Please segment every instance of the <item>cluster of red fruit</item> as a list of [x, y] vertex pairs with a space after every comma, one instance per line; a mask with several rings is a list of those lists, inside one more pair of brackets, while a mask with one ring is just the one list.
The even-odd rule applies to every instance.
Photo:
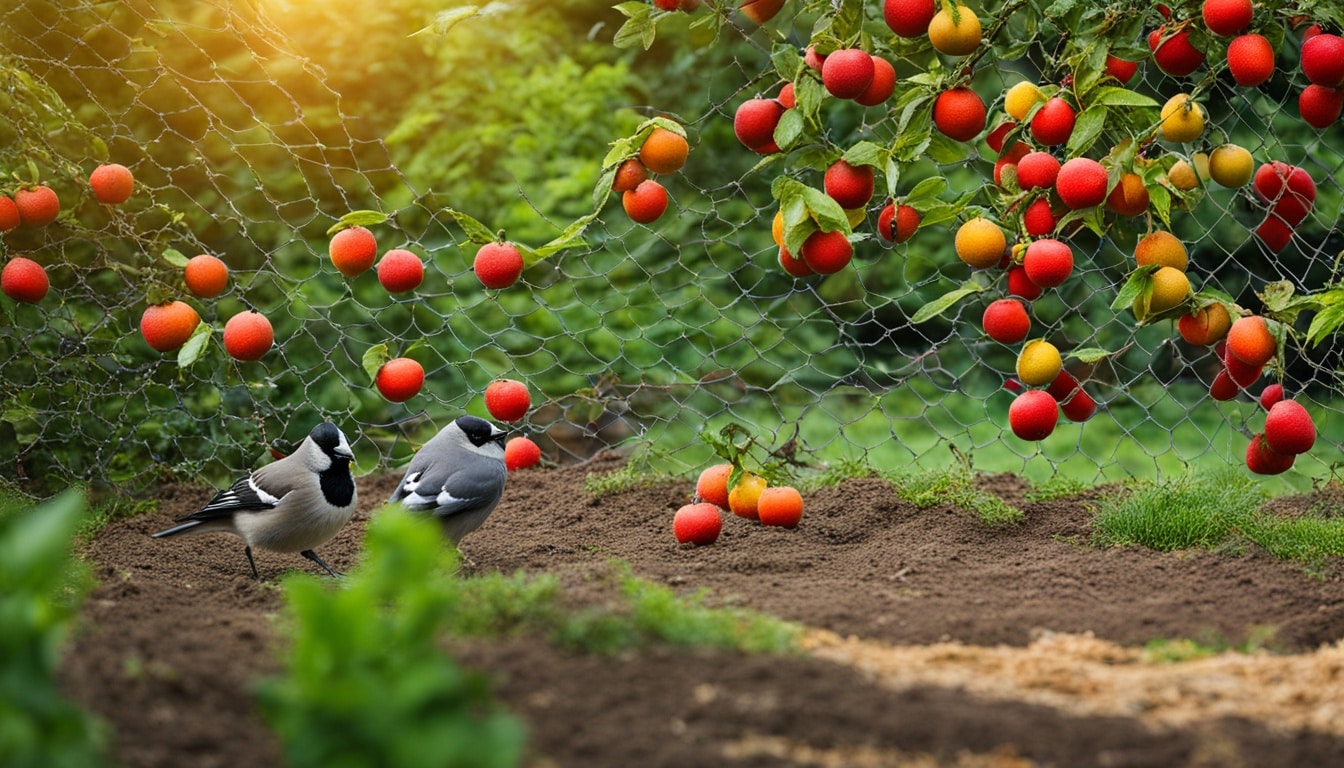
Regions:
[[1278, 252], [1287, 245], [1295, 230], [1306, 218], [1314, 207], [1317, 191], [1315, 182], [1305, 169], [1277, 161], [1271, 161], [1260, 166], [1254, 174], [1253, 186], [1258, 197], [1267, 207], [1266, 219], [1255, 229], [1255, 235], [1273, 251]]
[[[484, 394], [484, 402], [487, 410], [494, 419], [509, 423], [520, 421], [531, 407], [531, 396], [525, 384], [516, 380], [508, 379], [497, 379], [488, 385]], [[505, 446], [505, 462], [509, 471], [527, 468], [539, 463], [542, 456], [540, 448], [533, 440], [524, 436], [509, 438]]]
[[768, 486], [767, 481], [760, 476], [744, 472], [730, 490], [728, 484], [734, 469], [733, 464], [718, 464], [706, 468], [698, 477], [696, 487], [696, 500], [678, 509], [673, 518], [673, 532], [677, 542], [705, 545], [714, 543], [720, 535], [723, 523], [721, 512], [726, 509], [738, 517], [759, 522], [764, 525], [795, 528], [801, 520], [804, 506], [802, 496], [796, 488], [789, 486]]
[[622, 194], [623, 209], [633, 221], [643, 224], [651, 223], [663, 215], [668, 205], [668, 195], [665, 187], [656, 180], [649, 178], [649, 174], [673, 174], [682, 168], [689, 154], [689, 143], [684, 135], [660, 126], [653, 128], [643, 141], [636, 156], [623, 159], [612, 182], [612, 190]]

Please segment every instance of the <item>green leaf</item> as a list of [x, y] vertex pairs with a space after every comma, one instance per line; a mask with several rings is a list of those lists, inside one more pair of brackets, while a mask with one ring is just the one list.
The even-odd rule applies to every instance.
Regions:
[[1107, 87], [1098, 88], [1092, 95], [1089, 101], [1089, 108], [1093, 106], [1112, 106], [1142, 108], [1156, 108], [1160, 106], [1153, 98], [1121, 87]]
[[804, 75], [797, 78], [795, 82], [795, 93], [796, 109], [800, 111], [808, 124], [818, 129], [822, 126], [819, 116], [822, 105], [828, 97], [821, 82], [812, 76]]
[[379, 371], [391, 358], [390, 350], [387, 344], [383, 343], [374, 346], [367, 350], [362, 357], [361, 366], [368, 376], [371, 383], [375, 382]]
[[625, 2], [614, 6], [614, 9], [626, 16], [627, 20], [617, 31], [613, 39], [613, 45], [619, 48], [629, 48], [639, 45], [648, 51], [656, 37], [656, 22], [653, 16], [655, 10], [651, 5], [640, 2]]
[[331, 237], [341, 230], [360, 226], [364, 227], [377, 225], [386, 222], [389, 216], [379, 211], [365, 210], [348, 212], [326, 231], [326, 236]]
[[788, 150], [794, 147], [802, 136], [805, 128], [803, 115], [796, 109], [788, 109], [782, 114], [774, 132], [774, 142], [783, 150]]
[[822, 191], [809, 186], [803, 186], [802, 196], [807, 206], [820, 228], [824, 231], [841, 231], [848, 235], [851, 231], [848, 217], [837, 201]]
[[1079, 114], [1067, 145], [1067, 151], [1070, 156], [1077, 156], [1087, 151], [1096, 141], [1100, 136], [1105, 126], [1108, 110], [1106, 106], [1095, 104], [1085, 109]]
[[1312, 319], [1307, 332], [1307, 343], [1317, 347], [1321, 342], [1335, 333], [1344, 325], [1344, 303], [1332, 303], [1323, 307]]
[[796, 79], [803, 65], [803, 60], [796, 46], [780, 43], [774, 46], [771, 55], [771, 64], [782, 79], [792, 81]]
[[410, 37], [432, 34], [445, 35], [460, 22], [481, 14], [483, 9], [479, 6], [468, 5], [441, 11], [436, 14], [432, 23], [415, 32], [411, 33]]
[[941, 314], [965, 297], [985, 290], [984, 286], [974, 282], [968, 282], [962, 286], [949, 292], [938, 298], [922, 306], [910, 319], [911, 323], [916, 324], [924, 322]]
[[[567, 249], [586, 246], [582, 236], [588, 225], [597, 218], [599, 212], [595, 211], [573, 222], [558, 236], [540, 247], [523, 252], [523, 246], [518, 246], [523, 253], [525, 263], [530, 265], [557, 252]], [[532, 258], [529, 262], [529, 252]]]
[[972, 150], [971, 143], [957, 141], [939, 132], [932, 132], [926, 151], [930, 158], [942, 165], [949, 165], [966, 161]]
[[164, 250], [161, 257], [170, 264], [179, 268], [185, 268], [189, 260], [180, 252], [174, 249], [169, 248]]
[[1171, 225], [1170, 215], [1171, 203], [1171, 195], [1168, 189], [1159, 184], [1149, 186], [1150, 206], [1155, 210], [1165, 229], [1170, 229]]
[[1121, 288], [1111, 305], [1111, 309], [1118, 310], [1131, 307], [1136, 299], [1140, 298], [1146, 291], [1151, 293], [1152, 274], [1160, 268], [1161, 264], [1149, 264], [1136, 269]]
[[496, 234], [478, 220], [468, 214], [445, 207], [444, 212], [448, 213], [462, 229], [470, 242], [482, 245], [498, 240]]
[[1291, 281], [1281, 280], [1266, 285], [1259, 295], [1268, 311], [1273, 312], [1282, 312], [1288, 309], [1290, 303], [1294, 299], [1295, 287]]
[[1114, 353], [1101, 348], [1092, 347], [1075, 349], [1068, 354], [1066, 358], [1076, 359], [1084, 363], [1092, 364], [1099, 361], [1109, 356]]
[[177, 364], [182, 368], [188, 367], [195, 363], [204, 352], [213, 333], [213, 328], [210, 324], [202, 322], [198, 324], [189, 338], [178, 351]]
[[861, 141], [849, 148], [841, 158], [853, 166], [864, 166], [881, 167], [885, 162], [886, 150], [874, 142], [868, 141]]
[[934, 176], [925, 179], [916, 184], [906, 196], [906, 204], [937, 198], [948, 188], [948, 182], [944, 176]]

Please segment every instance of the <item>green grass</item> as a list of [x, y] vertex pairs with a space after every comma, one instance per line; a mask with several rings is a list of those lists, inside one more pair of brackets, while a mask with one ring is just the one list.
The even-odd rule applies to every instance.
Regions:
[[1223, 545], [1233, 533], [1246, 527], [1267, 497], [1262, 487], [1243, 473], [1226, 469], [1206, 476], [1189, 475], [1168, 481], [1136, 484], [1131, 490], [1103, 499], [1094, 518], [1095, 543], [1101, 546], [1140, 545], [1163, 551]]
[[974, 487], [973, 475], [969, 469], [963, 467], [935, 472], [884, 473], [884, 477], [891, 483], [899, 497], [922, 509], [944, 504], [974, 512], [982, 523], [993, 526], [1004, 525], [1019, 522], [1023, 517], [1022, 511], [1010, 505], [997, 496]]
[[1223, 653], [1232, 652], [1247, 654], [1263, 650], [1273, 650], [1275, 646], [1275, 631], [1272, 627], [1260, 626], [1251, 629], [1245, 641], [1235, 645], [1222, 636], [1212, 636], [1200, 639], [1181, 638], [1177, 639], [1158, 638], [1145, 643], [1142, 659], [1147, 663], [1178, 663], [1216, 656]]
[[1063, 475], [1055, 475], [1044, 482], [1033, 486], [1023, 495], [1028, 501], [1039, 502], [1049, 501], [1076, 496], [1085, 492], [1092, 487], [1078, 479]]
[[594, 497], [607, 496], [636, 488], [645, 487], [675, 479], [674, 475], [651, 467], [646, 461], [630, 460], [616, 470], [602, 473], [590, 473], [585, 476], [583, 488], [585, 492]]

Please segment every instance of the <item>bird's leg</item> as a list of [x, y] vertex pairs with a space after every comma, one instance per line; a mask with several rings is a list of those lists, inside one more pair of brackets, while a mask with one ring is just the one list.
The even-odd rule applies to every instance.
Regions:
[[245, 545], [245, 553], [251, 567], [251, 569], [255, 579], [259, 582], [261, 581], [259, 574], [254, 561], [250, 545]]
[[323, 561], [312, 549], [308, 549], [299, 553], [306, 558], [311, 560], [328, 572], [331, 576], [339, 578], [341, 574], [334, 570]]

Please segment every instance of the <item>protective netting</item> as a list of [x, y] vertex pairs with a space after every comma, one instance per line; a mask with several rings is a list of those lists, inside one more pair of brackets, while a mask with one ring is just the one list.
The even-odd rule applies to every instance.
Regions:
[[[593, 3], [303, 2], [102, 2], [50, 0], [0, 9], [0, 157], [8, 192], [38, 179], [58, 191], [63, 214], [48, 227], [20, 227], [3, 236], [6, 259], [22, 254], [46, 266], [53, 292], [36, 306], [0, 299], [0, 457], [6, 478], [72, 478], [136, 486], [185, 475], [219, 480], [300, 439], [318, 418], [332, 418], [353, 437], [361, 471], [402, 460], [416, 441], [463, 409], [484, 415], [480, 393], [497, 376], [527, 382], [535, 405], [521, 426], [554, 462], [580, 461], [614, 445], [671, 472], [702, 465], [711, 454], [701, 435], [736, 422], [802, 464], [865, 460], [877, 467], [940, 466], [968, 453], [977, 469], [1093, 479], [1174, 474], [1195, 463], [1239, 464], [1264, 415], [1251, 397], [1274, 379], [1311, 410], [1322, 439], [1293, 468], [1298, 482], [1333, 471], [1342, 396], [1333, 338], [1314, 346], [1288, 341], [1283, 361], [1231, 403], [1211, 400], [1208, 387], [1222, 364], [1213, 349], [1181, 342], [1173, 318], [1142, 325], [1113, 302], [1133, 271], [1134, 243], [1161, 218], [1096, 215], [1101, 235], [1085, 228], [1068, 236], [1077, 265], [1071, 278], [1032, 303], [1033, 334], [1050, 340], [1101, 408], [1086, 423], [1061, 423], [1040, 443], [1013, 437], [1006, 416], [1018, 347], [989, 340], [979, 326], [984, 305], [1006, 293], [999, 269], [972, 275], [951, 246], [959, 221], [984, 212], [1014, 229], [993, 188], [994, 155], [981, 137], [961, 144], [928, 130], [929, 98], [967, 64], [997, 126], [1005, 88], [1023, 79], [1053, 84], [1093, 50], [1033, 3], [980, 12], [993, 45], [966, 59], [930, 53], [927, 40], [899, 40], [883, 23], [881, 2], [790, 5], [763, 29], [720, 4], [670, 14], [627, 2], [620, 13]], [[1235, 141], [1262, 163], [1276, 159], [1307, 168], [1319, 188], [1313, 212], [1277, 254], [1251, 234], [1266, 214], [1250, 190], [1207, 183], [1171, 207], [1170, 228], [1189, 248], [1191, 283], [1259, 313], [1266, 285], [1286, 279], [1301, 293], [1325, 289], [1336, 275], [1341, 155], [1339, 123], [1317, 132], [1298, 118], [1298, 37], [1277, 8], [1256, 22], [1281, 44], [1276, 75], [1259, 88], [1236, 87], [1215, 58], [1193, 78], [1172, 78], [1145, 61], [1129, 90], [1161, 101], [1193, 87], [1209, 118], [1199, 142], [1144, 147], [1151, 162]], [[827, 100], [812, 141], [766, 163], [734, 138], [732, 117], [744, 99], [777, 94], [788, 55], [846, 25], [897, 67], [899, 95], [882, 108]], [[851, 265], [833, 276], [795, 279], [782, 272], [771, 232], [774, 180], [785, 174], [820, 190], [822, 167], [860, 141], [908, 152], [882, 165]], [[683, 170], [661, 178], [672, 200], [667, 213], [649, 226], [632, 223], [601, 180], [608, 146], [658, 115], [684, 124], [693, 150]], [[425, 260], [426, 279], [414, 293], [389, 295], [372, 272], [346, 279], [327, 258], [328, 227], [360, 209], [388, 214], [373, 230], [381, 251], [407, 247]], [[517, 286], [485, 290], [470, 269], [476, 246], [449, 209], [538, 247], [593, 211], [595, 199], [606, 203], [570, 245], [528, 266]], [[183, 298], [216, 333], [191, 363], [149, 349], [137, 326], [148, 303]], [[945, 179], [912, 240], [896, 246], [872, 234], [889, 185], [899, 197], [929, 178]], [[362, 362], [378, 344], [423, 363], [427, 386], [406, 404], [388, 403], [371, 384]], [[256, 363], [230, 359], [217, 330], [244, 308], [262, 312], [274, 325], [277, 346]], [[173, 255], [216, 254], [230, 266], [230, 289], [216, 300], [191, 297]], [[136, 196], [119, 207], [97, 203], [86, 180], [99, 162], [123, 163], [136, 174]], [[1115, 53], [1144, 59], [1143, 33], [1161, 21], [1156, 11], [1111, 5], [1116, 27], [1130, 30]], [[919, 310], [966, 283], [980, 287], [925, 321], [911, 322]], [[615, 47], [634, 31], [657, 32], [649, 46]], [[1286, 318], [1300, 338], [1315, 313]], [[1063, 20], [1087, 3], [1054, 3]], [[1106, 157], [1105, 141], [1084, 154]], [[1197, 18], [1197, 2], [1176, 9]]]

